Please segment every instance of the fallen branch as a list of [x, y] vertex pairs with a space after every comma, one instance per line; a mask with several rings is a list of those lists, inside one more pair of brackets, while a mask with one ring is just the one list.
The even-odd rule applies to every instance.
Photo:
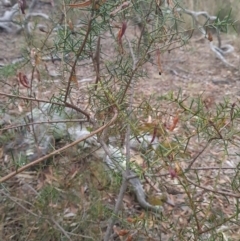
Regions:
[[115, 113], [112, 119], [106, 124], [96, 130], [85, 136], [59, 149], [54, 151], [49, 154], [42, 157], [20, 168], [15, 171], [12, 172], [5, 176], [0, 179], [0, 183], [4, 182], [8, 180], [18, 174], [29, 168], [34, 166], [51, 157], [55, 155], [57, 155], [66, 150], [89, 138], [101, 132], [106, 128], [111, 125], [116, 121], [118, 114], [118, 113], [116, 110]]
[[[235, 69], [238, 70], [238, 68], [231, 64], [225, 59], [223, 55], [230, 53], [234, 51], [234, 47], [232, 45], [228, 44], [221, 46], [221, 40], [218, 28], [217, 30], [218, 40], [218, 48], [216, 45], [215, 46], [211, 40], [209, 44], [211, 50], [215, 53], [216, 57], [222, 61], [227, 67], [230, 67]], [[216, 16], [212, 16], [210, 15], [205, 11], [201, 11], [197, 12], [186, 9], [178, 8], [180, 9], [177, 9], [178, 12], [182, 11], [187, 14], [191, 16], [195, 23], [198, 29], [202, 34], [205, 38], [208, 34], [208, 33], [204, 28], [199, 22], [198, 17], [201, 16], [205, 17], [207, 21], [214, 21], [218, 18]]]

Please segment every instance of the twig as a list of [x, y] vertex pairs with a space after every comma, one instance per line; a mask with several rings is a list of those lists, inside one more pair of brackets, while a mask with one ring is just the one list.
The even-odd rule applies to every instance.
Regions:
[[238, 212], [235, 213], [231, 216], [227, 218], [224, 218], [222, 222], [221, 222], [216, 225], [215, 225], [212, 227], [205, 230], [203, 230], [197, 233], [200, 234], [201, 234], [209, 232], [213, 230], [215, 231], [217, 227], [221, 226], [225, 224], [232, 219], [236, 218], [238, 216]]
[[[94, 240], [93, 239], [92, 237], [91, 237], [79, 234], [75, 235], [77, 234], [70, 233], [65, 231], [52, 217], [50, 218], [49, 218], [46, 216], [41, 216], [41, 218], [43, 218], [47, 220], [51, 220], [63, 233], [69, 240], [73, 240], [69, 237], [68, 233], [74, 236], [77, 236], [90, 239]], [[23, 205], [16, 201], [15, 198], [12, 197], [7, 193], [3, 190], [0, 190], [0, 194], [1, 193], [8, 198], [13, 202], [19, 206], [28, 213], [32, 215], [37, 218], [39, 218], [39, 215], [36, 214], [31, 211], [23, 206]], [[36, 192], [35, 189], [34, 191]]]
[[[214, 45], [211, 41], [210, 43], [210, 49], [216, 54], [217, 58], [219, 58], [225, 65], [233, 68], [237, 70], [238, 70], [238, 68], [231, 64], [227, 62], [227, 61], [223, 56], [223, 54], [231, 52], [234, 50], [232, 46], [226, 49], [228, 50], [224, 51], [222, 49], [224, 47], [223, 45], [221, 49]], [[229, 46], [231, 45], [226, 45]]]
[[7, 127], [0, 129], [0, 131], [4, 131], [12, 129], [24, 127], [38, 124], [49, 124], [62, 123], [75, 122], [79, 123], [88, 122], [88, 120], [80, 119], [70, 119], [72, 120], [67, 119], [66, 120], [62, 120], [50, 121], [46, 121], [34, 122], [30, 122], [25, 124], [13, 125], [13, 126], [11, 125]]
[[116, 15], [117, 14], [119, 14], [119, 12], [128, 7], [130, 7], [128, 6], [132, 3], [130, 1], [126, 1], [123, 3], [114, 10], [115, 11], [110, 12], [110, 17], [112, 17]]
[[228, 192], [214, 190], [206, 187], [203, 187], [199, 185], [198, 184], [193, 182], [185, 177], [187, 181], [193, 185], [202, 189], [208, 191], [219, 194], [227, 196], [235, 197], [236, 198], [240, 198], [240, 194], [235, 194]]
[[10, 11], [6, 11], [4, 14], [4, 16], [0, 18], [0, 27], [1, 27], [7, 31], [8, 33], [12, 32], [12, 30], [9, 26], [9, 23], [13, 24], [12, 20], [14, 16], [14, 15], [18, 13], [18, 4], [15, 4], [11, 9]]
[[143, 173], [143, 176], [146, 181], [151, 187], [152, 188], [158, 193], [162, 192], [161, 191], [161, 190], [156, 187], [155, 186], [150, 179], [150, 178], [145, 175], [145, 173]]
[[90, 114], [87, 112], [81, 109], [74, 105], [67, 102], [65, 102], [65, 106], [73, 109], [81, 113], [87, 117], [88, 121], [90, 120]]
[[[136, 173], [130, 170], [129, 159], [130, 161], [130, 137], [131, 133], [130, 124], [127, 125], [126, 140], [126, 169], [122, 171], [122, 176], [123, 178], [121, 187], [115, 207], [114, 211], [108, 225], [107, 230], [105, 234], [104, 241], [109, 241], [114, 223], [121, 204], [123, 199], [123, 196], [126, 190], [127, 186], [127, 182], [129, 182], [132, 186], [138, 202], [141, 207], [147, 210], [151, 210], [155, 212], [159, 212], [161, 211], [161, 207], [152, 205], [147, 202], [146, 199], [144, 190], [138, 177], [136, 177]], [[128, 112], [129, 112], [128, 116], [131, 116], [133, 103], [134, 89], [132, 77], [134, 76], [130, 76], [131, 80], [129, 83], [130, 91], [129, 107]], [[109, 150], [106, 144], [102, 139], [100, 136], [99, 141], [107, 155], [111, 158], [112, 154]], [[132, 49], [130, 41], [127, 39], [132, 57], [133, 61], [133, 69], [136, 70], [136, 64], [137, 62]]]
[[65, 106], [65, 104], [63, 103], [56, 102], [49, 100], [44, 99], [40, 99], [29, 97], [17, 95], [10, 94], [2, 92], [0, 92], [0, 95], [13, 98], [21, 99], [25, 100], [34, 101], [53, 104], [60, 106]]
[[39, 215], [36, 214], [31, 211], [23, 206], [23, 205], [18, 202], [3, 190], [0, 190], [0, 194], [1, 193], [8, 198], [13, 202], [19, 206], [24, 210], [29, 213], [35, 217], [39, 218]]
[[123, 178], [122, 183], [118, 196], [117, 201], [115, 205], [114, 211], [110, 220], [105, 234], [104, 241], [109, 241], [114, 223], [121, 206], [123, 198], [127, 188], [127, 180], [124, 176], [124, 180]]
[[198, 170], [222, 170], [220, 169], [227, 170], [236, 170], [237, 168], [238, 167], [231, 168], [233, 167], [200, 167], [196, 168], [191, 168], [187, 170], [191, 171], [189, 170], [195, 170], [193, 171]]
[[88, 23], [87, 31], [86, 33], [83, 41], [82, 44], [77, 51], [76, 55], [75, 60], [71, 69], [70, 75], [67, 86], [66, 93], [64, 99], [65, 104], [67, 101], [67, 100], [69, 93], [70, 87], [72, 80], [72, 79], [75, 74], [75, 70], [77, 62], [85, 46], [89, 35], [91, 30], [91, 25], [93, 20], [93, 16], [92, 15]]
[[0, 92], [0, 95], [13, 98], [21, 99], [26, 100], [39, 102], [52, 104], [60, 106], [68, 107], [73, 109], [81, 113], [86, 116], [89, 121], [90, 118], [90, 114], [87, 112], [79, 108], [78, 107], [67, 102], [63, 103], [55, 102], [50, 100], [40, 99], [28, 97], [15, 95], [9, 94], [2, 92]]
[[[238, 70], [238, 68], [228, 62], [223, 56], [223, 55], [234, 51], [234, 50], [233, 46], [228, 44], [223, 46], [221, 46], [221, 39], [219, 33], [219, 29], [217, 29], [218, 45], [218, 47], [214, 45], [212, 41], [210, 41], [210, 45], [209, 43], [210, 48], [216, 55], [226, 66], [231, 67], [237, 70]], [[207, 31], [205, 30], [203, 26], [201, 26], [198, 20], [199, 15], [200, 16], [204, 16], [207, 20], [208, 21], [214, 21], [218, 18], [216, 16], [212, 16], [207, 13], [208, 12], [202, 11], [197, 12], [186, 9], [179, 8], [177, 11], [182, 11], [187, 14], [191, 16], [195, 22], [200, 32], [205, 36], [207, 35]]]
[[95, 54], [92, 59], [94, 68], [95, 68], [96, 76], [95, 86], [95, 90], [97, 90], [97, 86], [99, 81], [100, 81], [100, 41], [101, 39], [99, 35], [97, 42], [97, 45]]
[[[133, 50], [130, 42], [126, 36], [125, 37], [127, 40], [129, 45], [130, 51], [133, 61], [132, 73], [130, 77], [129, 76], [129, 80], [126, 87], [125, 88], [124, 92], [120, 101], [120, 103], [122, 103], [125, 97], [126, 93], [130, 86], [130, 88], [131, 88], [133, 80], [133, 78], [138, 68], [138, 63], [133, 52]], [[132, 94], [130, 97], [131, 99]]]
[[61, 225], [52, 218], [51, 219], [51, 220], [60, 230], [68, 239], [68, 240], [72, 241], [72, 240], [68, 234], [61, 226]]
[[196, 24], [199, 29], [200, 33], [201, 32], [205, 37], [206, 35], [207, 34], [205, 30], [199, 23], [198, 18], [199, 16], [203, 16], [208, 20], [215, 21], [217, 17], [215, 16], [211, 16], [205, 11], [201, 11], [197, 12], [186, 9], [184, 9], [180, 8], [176, 10], [179, 12], [182, 11], [187, 14], [192, 16], [192, 17]]
[[[155, 211], [153, 212], [158, 212], [162, 210], [157, 206], [154, 206], [150, 204], [146, 201], [145, 193], [140, 181], [139, 178], [130, 178], [129, 181], [133, 188], [138, 202], [142, 208], [143, 207], [145, 209]], [[131, 116], [133, 103], [134, 89], [134, 79], [132, 79], [132, 81], [130, 86], [129, 84], [130, 89], [129, 112], [130, 113], [129, 116]], [[126, 38], [128, 42], [130, 51], [133, 61], [133, 70], [135, 70], [137, 69], [136, 64], [137, 66], [137, 61], [134, 54], [133, 49], [130, 42], [127, 37]], [[129, 160], [130, 158], [130, 139], [126, 139], [126, 145], [127, 155], [129, 155]], [[127, 133], [126, 137], [129, 138], [130, 138], [130, 125], [128, 124], [127, 128], [129, 128], [129, 133]], [[136, 174], [132, 171], [131, 172], [129, 167], [129, 173], [126, 174], [132, 176]], [[132, 75], [131, 79], [132, 78], [134, 77]]]
[[10, 11], [6, 11], [3, 16], [3, 17], [0, 18], [0, 22], [11, 22], [14, 16], [18, 11], [18, 5], [17, 3], [13, 6], [12, 7]]
[[[193, 213], [194, 214], [192, 214], [195, 220], [197, 227], [198, 231], [201, 231], [201, 227], [197, 214], [197, 208], [196, 204], [193, 199], [193, 194], [190, 189], [190, 187], [187, 183], [186, 185], [187, 181], [186, 183], [187, 179], [186, 176], [183, 175], [184, 181], [181, 181], [179, 177], [178, 180], [180, 184], [181, 184], [184, 189], [187, 196], [189, 200], [189, 204], [191, 209], [192, 209]], [[194, 240], [197, 241], [195, 232], [194, 235]]]
[[198, 158], [206, 149], [209, 145], [210, 143], [213, 139], [210, 139], [199, 153], [195, 156], [186, 169], [187, 172], [192, 166]]
[[[107, 230], [105, 234], [104, 241], [109, 241], [115, 220], [118, 213], [123, 200], [124, 194], [127, 188], [128, 177], [130, 174], [130, 155], [131, 157], [130, 148], [130, 138], [131, 132], [130, 125], [128, 122], [127, 126], [126, 137], [126, 169], [122, 174], [123, 179], [122, 182], [117, 201], [115, 206], [114, 211], [108, 225]], [[130, 95], [129, 106], [128, 110], [129, 114], [128, 116], [131, 118], [133, 99], [134, 92], [133, 83], [131, 83], [130, 88]], [[136, 68], [136, 60], [133, 51], [130, 41], [126, 38], [128, 42], [130, 50], [131, 55], [133, 60], [133, 72]], [[131, 182], [134, 179], [130, 179]]]

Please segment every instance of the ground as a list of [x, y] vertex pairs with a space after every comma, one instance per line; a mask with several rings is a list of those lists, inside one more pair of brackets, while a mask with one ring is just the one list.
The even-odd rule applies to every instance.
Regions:
[[[62, 237], [73, 240], [97, 240], [102, 237], [107, 225], [108, 215], [113, 209], [118, 193], [120, 178], [104, 178], [105, 172], [99, 161], [93, 163], [89, 156], [79, 158], [72, 149], [53, 160], [52, 164], [43, 169], [26, 171], [11, 179], [6, 184], [7, 188], [2, 185], [0, 200], [1, 204], [2, 221], [0, 237], [4, 240], [66, 240]], [[208, 221], [209, 229], [211, 229], [211, 223], [220, 227], [216, 229], [215, 240], [224, 240], [216, 238], [218, 234], [230, 238], [225, 240], [239, 240], [240, 234], [238, 229], [239, 223], [238, 218], [225, 226], [219, 224], [234, 214], [237, 200], [234, 196], [224, 199], [225, 195], [215, 195], [202, 187], [221, 192], [227, 191], [232, 192], [233, 188], [229, 189], [236, 173], [231, 169], [221, 169], [229, 167], [236, 167], [238, 162], [237, 149], [233, 145], [228, 147], [230, 155], [235, 155], [231, 160], [221, 147], [207, 148], [194, 167], [199, 169], [196, 176], [194, 172], [186, 176], [193, 182], [201, 186], [192, 188], [192, 199], [187, 197], [189, 186], [179, 185], [176, 180], [169, 177], [166, 168], [155, 173], [157, 177], [154, 184], [145, 177], [144, 186], [149, 196], [156, 193], [159, 186], [155, 184], [163, 183], [169, 188], [173, 188], [173, 192], [168, 190], [166, 195], [174, 206], [164, 203], [164, 220], [157, 215], [143, 211], [138, 205], [133, 196], [130, 188], [125, 196], [122, 211], [119, 220], [119, 230], [128, 230], [131, 234], [138, 232], [138, 240], [158, 240], [159, 236], [164, 240], [180, 240], [182, 231], [182, 240], [189, 235], [191, 241], [195, 239], [187, 232], [190, 232], [191, 223], [195, 222], [193, 209], [196, 208], [200, 223]], [[160, 76], [155, 56], [151, 56], [152, 63], [148, 63], [143, 67], [148, 76], [141, 79], [137, 86], [138, 102], [155, 95], [155, 99], [172, 91], [176, 97], [181, 89], [182, 99], [202, 96], [203, 101], [207, 108], [214, 108], [225, 99], [229, 101], [231, 107], [234, 102], [237, 106], [240, 86], [239, 81], [239, 46], [234, 35], [222, 35], [222, 43], [233, 44], [235, 51], [226, 56], [227, 61], [234, 65], [236, 69], [225, 66], [209, 48], [209, 41], [196, 33], [186, 46], [161, 54], [162, 71]], [[25, 41], [24, 35], [9, 34], [0, 32], [0, 42], [1, 64], [5, 67], [21, 56]], [[50, 74], [44, 81], [53, 78], [57, 84], [60, 62], [52, 63], [47, 62], [47, 71], [43, 66], [44, 76]], [[11, 93], [11, 87], [17, 84], [17, 78], [13, 75], [8, 75], [5, 71], [1, 78], [1, 84], [4, 88], [4, 93]], [[188, 150], [191, 159], [202, 149], [205, 143], [199, 143], [195, 139]], [[16, 116], [25, 111], [25, 105], [19, 100], [18, 106], [9, 105], [10, 114]], [[52, 94], [57, 85], [54, 84], [36, 92], [37, 97], [42, 98]], [[91, 68], [87, 67], [78, 71], [78, 80], [85, 79], [93, 79]], [[2, 164], [1, 177], [15, 169], [6, 163], [5, 155], [2, 151], [1, 160]], [[0, 104], [5, 107], [8, 99], [1, 94]], [[177, 105], [169, 106], [171, 114], [177, 110]], [[203, 169], [216, 165], [222, 170]], [[144, 161], [140, 159], [141, 168], [146, 168]], [[26, 90], [22, 87], [21, 95], [26, 94]], [[203, 235], [201, 240], [208, 240], [208, 236]], [[181, 169], [188, 165], [181, 162]], [[239, 189], [235, 188], [235, 194], [239, 194]], [[150, 202], [159, 202], [158, 198]], [[59, 143], [60, 148], [65, 143]], [[180, 122], [180, 127], [185, 124]], [[173, 194], [174, 189], [177, 194]], [[191, 200], [197, 202], [193, 204]], [[216, 44], [216, 39], [213, 35]]]

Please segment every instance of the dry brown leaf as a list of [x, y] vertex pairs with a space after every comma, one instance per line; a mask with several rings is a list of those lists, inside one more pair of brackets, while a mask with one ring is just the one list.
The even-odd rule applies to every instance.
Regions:
[[124, 23], [123, 21], [122, 26], [118, 33], [118, 41], [121, 49], [121, 53], [123, 53], [124, 52], [122, 44], [122, 38], [125, 32], [127, 27], [127, 23], [125, 21]]
[[159, 75], [163, 74], [162, 73], [162, 70], [160, 56], [160, 50], [157, 50], [157, 63], [159, 71]]
[[92, 4], [92, 0], [87, 0], [87, 1], [80, 3], [70, 4], [68, 4], [66, 5], [72, 8], [83, 8], [91, 5]]
[[40, 53], [36, 53], [35, 56], [35, 64], [36, 66], [40, 64], [41, 62], [41, 57]]
[[73, 32], [74, 30], [74, 26], [70, 18], [67, 22], [68, 25], [70, 30]]
[[213, 39], [212, 35], [210, 31], [208, 31], [208, 39], [211, 43], [213, 40]]
[[[68, 4], [66, 5], [72, 8], [84, 8], [92, 5], [92, 0], [87, 0], [87, 1], [80, 3], [72, 4]], [[107, 1], [105, 0], [99, 0], [98, 2], [97, 0], [97, 4], [96, 2], [93, 8], [94, 10], [98, 10], [102, 4], [103, 4]]]
[[126, 220], [130, 223], [136, 223], [137, 221], [137, 219], [135, 218], [128, 217]]
[[132, 158], [131, 156], [130, 162], [136, 163], [137, 165], [142, 166], [144, 165], [144, 160], [140, 154], [135, 154]]
[[154, 138], [157, 137], [158, 137], [162, 136], [166, 134], [166, 131], [164, 127], [160, 122], [158, 124], [155, 120], [154, 122], [150, 123], [145, 122], [143, 123], [139, 126], [139, 130], [143, 132], [144, 133], [148, 133], [152, 134]]
[[36, 68], [36, 77], [39, 82], [41, 81], [40, 74], [39, 70]]
[[179, 163], [177, 162], [175, 162], [175, 169], [178, 175], [181, 175], [183, 172], [181, 167]]
[[120, 231], [119, 229], [118, 235], [120, 236], [124, 236], [128, 234], [129, 232], [129, 230], [121, 229]]
[[133, 239], [133, 235], [131, 234], [127, 237], [126, 241], [132, 241]]
[[144, 219], [145, 215], [145, 213], [143, 211], [139, 216], [138, 218], [140, 219]]
[[75, 83], [78, 88], [78, 81], [77, 80], [75, 68], [74, 67], [70, 76], [70, 81]]
[[113, 11], [110, 13], [110, 15], [111, 17], [115, 15], [120, 11], [125, 8], [129, 6], [131, 2], [129, 1], [127, 1], [123, 3]]
[[27, 88], [30, 88], [29, 82], [26, 75], [21, 72], [19, 72], [18, 75], [18, 80], [20, 84]]
[[173, 122], [169, 128], [168, 126], [168, 130], [173, 131], [176, 127], [177, 124], [179, 120], [179, 118], [177, 114], [173, 119]]
[[0, 158], [2, 161], [3, 153], [3, 148], [0, 148]]
[[124, 236], [129, 233], [129, 230], [121, 229], [119, 229], [115, 224], [113, 227], [114, 232], [119, 236]]

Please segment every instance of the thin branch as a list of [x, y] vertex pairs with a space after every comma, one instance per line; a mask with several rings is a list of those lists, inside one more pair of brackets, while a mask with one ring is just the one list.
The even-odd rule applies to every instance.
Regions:
[[187, 172], [192, 166], [198, 158], [206, 149], [209, 145], [210, 143], [213, 139], [210, 139], [199, 153], [195, 156], [186, 169]]
[[10, 11], [5, 11], [4, 15], [2, 16], [4, 17], [0, 17], [0, 27], [4, 29], [8, 32], [12, 32], [12, 30], [9, 26], [9, 23], [14, 24], [12, 25], [16, 25], [13, 23], [13, 19], [16, 14], [18, 14], [19, 9], [18, 7], [18, 3], [17, 3], [13, 6], [12, 7]]
[[72, 240], [68, 234], [62, 227], [59, 223], [54, 220], [52, 216], [51, 220], [59, 229], [68, 239], [68, 240], [72, 241]]
[[[83, 238], [93, 239], [93, 238], [88, 236], [77, 234], [77, 235], [72, 233], [66, 232], [52, 217], [50, 218], [42, 216], [41, 217], [42, 218], [43, 218], [47, 220], [51, 220], [63, 233], [69, 240], [72, 240], [69, 236], [68, 234], [70, 234], [74, 236], [85, 237]], [[3, 190], [0, 190], [0, 194], [1, 193], [8, 198], [13, 202], [19, 206], [28, 213], [32, 215], [37, 218], [39, 218], [40, 216], [34, 213], [15, 200], [16, 199], [12, 197], [7, 193]], [[34, 191], [36, 192], [35, 189]]]
[[7, 127], [0, 129], [0, 131], [4, 131], [12, 129], [24, 127], [38, 124], [50, 124], [63, 123], [74, 122], [81, 123], [88, 122], [88, 120], [82, 119], [70, 119], [72, 120], [67, 119], [66, 120], [62, 120], [50, 121], [46, 121], [34, 122], [30, 122], [25, 124], [13, 125], [13, 126], [11, 125]]
[[117, 201], [115, 205], [114, 211], [110, 220], [105, 234], [104, 241], [109, 241], [109, 239], [111, 235], [112, 229], [118, 213], [121, 207], [122, 201], [127, 188], [127, 180], [125, 177], [122, 181], [122, 183], [118, 196]]
[[90, 120], [90, 114], [87, 112], [81, 109], [74, 105], [67, 102], [65, 102], [65, 106], [73, 109], [81, 113], [87, 117], [88, 121]]
[[3, 190], [1, 188], [0, 193], [1, 193], [13, 202], [19, 206], [24, 210], [35, 217], [39, 218], [39, 215], [36, 214], [31, 211], [23, 206], [23, 205], [18, 202], [7, 193]]
[[[114, 210], [114, 211], [108, 225], [107, 230], [105, 234], [104, 241], [109, 241], [109, 239], [111, 235], [114, 223], [121, 206], [125, 192], [127, 188], [128, 178], [127, 178], [130, 174], [130, 155], [131, 157], [130, 148], [130, 138], [131, 132], [130, 125], [128, 122], [127, 126], [126, 137], [126, 169], [122, 174], [122, 179], [123, 177], [122, 183], [117, 200]], [[130, 98], [129, 102], [128, 115], [130, 119], [131, 117], [132, 109], [134, 92], [133, 83], [131, 83], [130, 88]], [[136, 68], [136, 60], [133, 51], [130, 41], [126, 38], [128, 42], [130, 50], [131, 55], [133, 60], [133, 72]]]
[[67, 87], [66, 92], [64, 99], [65, 104], [67, 102], [67, 98], [69, 94], [70, 87], [72, 80], [72, 79], [75, 74], [75, 70], [77, 62], [82, 53], [83, 50], [85, 46], [89, 35], [91, 30], [91, 25], [93, 20], [93, 16], [92, 15], [88, 23], [87, 31], [86, 33], [83, 41], [82, 44], [77, 51], [77, 53], [75, 59], [75, 60], [71, 69], [70, 76], [69, 78]]
[[238, 70], [238, 68], [233, 65], [229, 63], [228, 62], [223, 56], [223, 54], [228, 53], [233, 51], [233, 47], [232, 46], [228, 45], [224, 45], [226, 46], [224, 47], [229, 46], [231, 47], [227, 47], [227, 50], [225, 51], [222, 50], [224, 46], [223, 45], [221, 49], [216, 46], [211, 42], [210, 43], [210, 49], [215, 53], [217, 58], [221, 60], [226, 66], [231, 67], [234, 69]]
[[234, 197], [236, 198], [240, 198], [240, 194], [236, 194], [228, 192], [214, 190], [206, 187], [203, 187], [199, 185], [198, 184], [193, 182], [190, 180], [186, 178], [187, 181], [193, 185], [204, 190], [209, 191], [214, 193], [223, 195], [228, 196]]
[[0, 95], [13, 98], [21, 99], [26, 100], [39, 102], [52, 104], [60, 106], [67, 107], [71, 108], [81, 113], [86, 116], [89, 121], [90, 118], [90, 114], [87, 112], [79, 108], [78, 107], [67, 102], [63, 103], [55, 102], [50, 100], [40, 99], [29, 97], [15, 95], [9, 94], [2, 92], [0, 92]]
[[56, 102], [49, 100], [44, 99], [40, 99], [29, 97], [17, 95], [10, 94], [2, 92], [0, 92], [0, 95], [3, 96], [9, 97], [12, 98], [27, 100], [32, 101], [47, 103], [54, 104], [60, 106], [65, 106], [65, 104], [63, 103]]
[[236, 218], [237, 215], [238, 217], [238, 212], [237, 212], [231, 216], [227, 218], [224, 218], [222, 222], [221, 222], [216, 225], [215, 225], [212, 227], [205, 230], [203, 230], [197, 233], [200, 234], [201, 234], [209, 232], [213, 230], [215, 231], [217, 227], [221, 226], [225, 224], [232, 219]]
[[[129, 80], [125, 88], [122, 96], [119, 103], [122, 103], [126, 95], [127, 91], [130, 87], [132, 84], [134, 76], [140, 66], [140, 65], [142, 61], [137, 61], [132, 49], [131, 44], [127, 37], [125, 36], [128, 42], [131, 55], [133, 60], [133, 64], [131, 76], [130, 75]], [[144, 56], [141, 58], [144, 59], [144, 57], [148, 54], [148, 50], [149, 50], [152, 44], [153, 43], [150, 43], [145, 52]]]
[[[219, 29], [217, 29], [218, 45], [220, 47], [215, 46], [211, 40], [209, 45], [211, 50], [215, 53], [216, 57], [220, 59], [226, 66], [231, 67], [234, 69], [238, 70], [238, 68], [231, 64], [225, 59], [223, 55], [234, 51], [234, 50], [233, 46], [228, 44], [223, 46], [221, 46], [221, 41], [219, 33]], [[214, 21], [218, 18], [216, 16], [212, 16], [207, 13], [208, 12], [202, 11], [197, 12], [186, 9], [185, 9], [180, 8], [176, 10], [179, 12], [182, 11], [187, 14], [191, 16], [203, 36], [207, 36], [207, 32], [204, 28], [199, 22], [198, 17], [201, 16], [205, 17], [207, 20], [208, 21]]]
[[[197, 214], [197, 208], [196, 204], [193, 199], [193, 193], [192, 193], [188, 184], [186, 184], [187, 182], [186, 183], [187, 179], [186, 176], [183, 175], [184, 181], [181, 181], [179, 177], [178, 180], [181, 185], [184, 189], [189, 201], [189, 205], [191, 209], [193, 212], [193, 214], [192, 214], [195, 220], [198, 231], [202, 230], [201, 229], [201, 227]], [[194, 234], [194, 240], [196, 240], [197, 241], [195, 232]]]
[[237, 168], [238, 167], [231, 168], [233, 167], [199, 167], [197, 168], [192, 168], [188, 169], [188, 171], [192, 170], [196, 171], [197, 170], [223, 170], [221, 169], [226, 170], [236, 170]]
[[95, 54], [92, 59], [94, 68], [96, 73], [95, 89], [96, 90], [97, 90], [97, 86], [99, 81], [100, 81], [100, 41], [101, 39], [99, 35], [97, 42], [97, 45]]

